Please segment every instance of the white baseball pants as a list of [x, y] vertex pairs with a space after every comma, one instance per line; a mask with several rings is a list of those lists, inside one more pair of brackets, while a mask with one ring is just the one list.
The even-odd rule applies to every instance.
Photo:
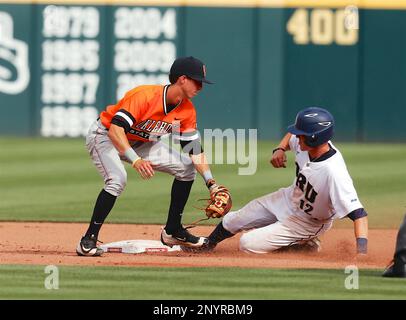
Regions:
[[278, 249], [284, 247], [303, 242], [319, 236], [331, 228], [331, 222], [324, 224], [315, 224], [310, 221], [305, 221], [293, 215], [284, 218], [283, 221], [279, 221], [275, 212], [281, 204], [281, 200], [283, 200], [283, 192], [281, 190], [256, 199], [250, 202], [245, 206], [239, 210], [230, 212], [223, 218], [223, 227], [230, 232], [235, 234], [242, 231], [250, 230], [242, 235], [240, 239], [240, 250], [247, 252], [258, 253], [267, 253]]

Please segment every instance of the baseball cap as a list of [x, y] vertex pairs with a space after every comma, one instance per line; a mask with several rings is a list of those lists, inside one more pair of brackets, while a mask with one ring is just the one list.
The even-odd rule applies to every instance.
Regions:
[[176, 76], [180, 76], [184, 75], [188, 77], [197, 81], [202, 82], [209, 84], [214, 84], [206, 78], [206, 68], [202, 61], [191, 56], [187, 57], [180, 57], [175, 60], [172, 65], [170, 69], [170, 75]]

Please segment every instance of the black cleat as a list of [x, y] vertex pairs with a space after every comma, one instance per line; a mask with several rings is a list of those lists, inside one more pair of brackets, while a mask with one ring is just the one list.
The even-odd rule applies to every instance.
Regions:
[[395, 263], [393, 260], [392, 262], [385, 270], [382, 275], [382, 277], [405, 278], [406, 278], [406, 265], [402, 263]]
[[208, 238], [203, 237], [199, 237], [195, 236], [190, 233], [183, 227], [178, 230], [175, 232], [170, 233], [172, 234], [168, 234], [165, 229], [162, 230], [161, 235], [161, 242], [165, 245], [172, 247], [175, 245], [178, 245], [190, 247], [200, 247], [209, 240], [206, 239]]
[[97, 240], [93, 235], [92, 237], [88, 237], [84, 236], [85, 237], [82, 237], [76, 249], [76, 253], [80, 256], [101, 256], [103, 252], [102, 248], [97, 247]]

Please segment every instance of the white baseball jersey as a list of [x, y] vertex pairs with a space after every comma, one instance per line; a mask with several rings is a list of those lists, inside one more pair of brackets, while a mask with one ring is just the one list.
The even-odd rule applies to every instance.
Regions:
[[283, 188], [284, 201], [280, 203], [281, 207], [280, 210], [272, 210], [281, 222], [287, 216], [293, 215], [305, 220], [313, 221], [316, 224], [326, 223], [330, 220], [344, 217], [354, 210], [358, 209], [363, 207], [358, 198], [357, 194], [341, 153], [329, 141], [329, 143], [337, 152], [327, 159], [319, 162], [310, 160], [308, 152], [300, 150], [299, 139], [293, 134], [289, 142], [291, 150], [296, 156], [297, 175], [292, 185], [287, 188]]
[[223, 225], [225, 229], [234, 234], [244, 230], [249, 231], [240, 238], [240, 249], [248, 252], [265, 253], [319, 236], [331, 228], [333, 219], [344, 217], [353, 211], [363, 207], [359, 200], [341, 153], [329, 141], [330, 146], [337, 152], [321, 161], [310, 161], [308, 152], [300, 150], [298, 137], [292, 135], [289, 145], [296, 158], [297, 173], [293, 183], [290, 187], [282, 188], [277, 191], [253, 200], [239, 210], [228, 213], [223, 219]]

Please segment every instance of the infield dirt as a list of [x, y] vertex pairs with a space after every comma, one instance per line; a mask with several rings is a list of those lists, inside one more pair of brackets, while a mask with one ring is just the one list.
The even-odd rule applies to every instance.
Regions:
[[[138, 267], [142, 266], [169, 267], [233, 267], [256, 268], [309, 268], [338, 269], [355, 264], [361, 268], [384, 268], [390, 261], [393, 255], [396, 240], [397, 230], [388, 230], [374, 229], [369, 231], [369, 252], [367, 256], [358, 259], [355, 254], [355, 241], [352, 229], [333, 229], [320, 237], [322, 244], [322, 250], [317, 253], [274, 253], [259, 255], [246, 253], [238, 251], [239, 235], [220, 243], [214, 252], [197, 254], [181, 252], [132, 254], [107, 253], [100, 257], [78, 257], [75, 252], [75, 248], [81, 236], [87, 228], [87, 224], [71, 223], [9, 222], [1, 222], [0, 227], [0, 264], [71, 265], [116, 266], [129, 266]], [[105, 224], [99, 237], [105, 243], [123, 240], [149, 239], [159, 240], [161, 228], [159, 225]], [[193, 234], [206, 236], [213, 230], [214, 226], [200, 226], [191, 230]]]

